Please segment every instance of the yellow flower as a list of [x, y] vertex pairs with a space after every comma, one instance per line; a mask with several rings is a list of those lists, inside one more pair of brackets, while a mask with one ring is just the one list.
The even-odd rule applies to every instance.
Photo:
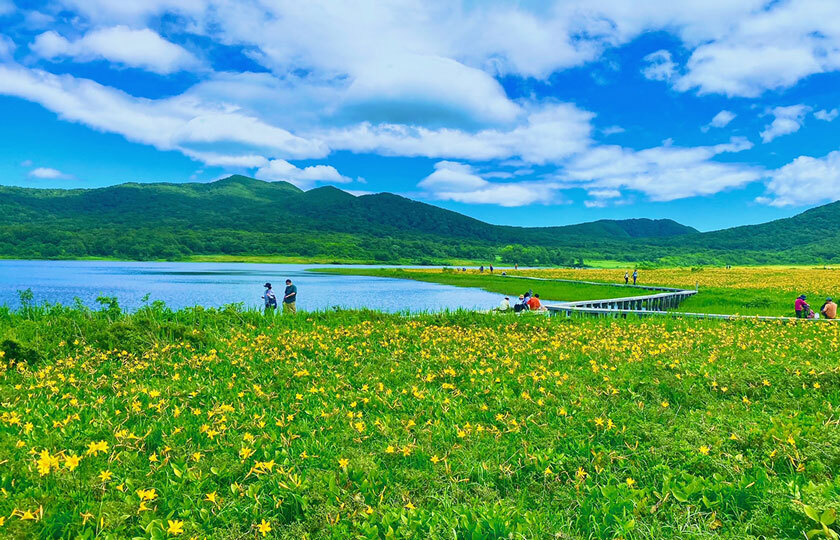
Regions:
[[65, 459], [65, 467], [71, 471], [75, 470], [78, 466], [80, 462], [80, 457], [70, 454]]
[[179, 535], [183, 533], [183, 521], [179, 520], [167, 520], [168, 524], [167, 533], [174, 535]]
[[395, 451], [395, 447], [391, 445], [389, 445], [385, 450], [385, 452], [389, 454], [393, 454]]
[[346, 469], [349, 464], [349, 460], [345, 458], [341, 458], [340, 460], [339, 458], [339, 464], [341, 468]]
[[440, 461], [441, 461], [439, 457], [437, 455], [433, 455], [430, 459], [434, 464], [436, 464]]
[[403, 507], [409, 510], [414, 510], [416, 507], [410, 502], [409, 502]]
[[636, 483], [636, 482], [633, 478], [629, 477], [628, 477], [625, 482], [626, 482], [627, 486], [632, 488]]
[[704, 455], [709, 455], [710, 450], [708, 446], [704, 445], [701, 445], [699, 448], [699, 452]]
[[158, 458], [156, 453], [151, 454], [148, 459], [152, 463], [158, 462]]
[[268, 532], [270, 532], [272, 529], [269, 523], [264, 520], [266, 519], [262, 519], [261, 523], [258, 525], [258, 529], [260, 533], [264, 536], [266, 536]]
[[103, 469], [98, 476], [102, 482], [107, 482], [111, 480], [114, 474], [110, 471], [104, 470]]
[[661, 403], [661, 405], [664, 409], [665, 408], [669, 407], [670, 404], [669, 403], [667, 400], [663, 400]]
[[214, 491], [206, 494], [205, 499], [207, 501], [215, 504], [217, 500], [217, 493], [218, 492]]
[[88, 446], [87, 454], [91, 454], [97, 456], [100, 452], [107, 453], [109, 447], [107, 441], [101, 441], [97, 442], [90, 442]]

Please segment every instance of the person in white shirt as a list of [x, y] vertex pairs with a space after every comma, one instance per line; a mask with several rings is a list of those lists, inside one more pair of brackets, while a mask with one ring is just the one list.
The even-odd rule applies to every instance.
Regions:
[[500, 311], [506, 311], [511, 309], [510, 300], [509, 302], [509, 297], [505, 297], [501, 302], [498, 309]]

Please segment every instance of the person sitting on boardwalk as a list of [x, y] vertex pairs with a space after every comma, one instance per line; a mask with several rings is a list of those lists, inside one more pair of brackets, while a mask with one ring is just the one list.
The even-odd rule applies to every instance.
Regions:
[[499, 311], [505, 312], [511, 309], [510, 300], [509, 302], [509, 297], [504, 297], [499, 306], [497, 309]]
[[534, 311], [539, 311], [544, 310], [539, 298], [539, 294], [536, 294], [528, 300], [528, 304], [529, 310]]
[[802, 294], [795, 301], [795, 312], [796, 318], [808, 318], [808, 315], [811, 310], [810, 306], [806, 301], [806, 295]]
[[528, 306], [527, 302], [524, 295], [520, 295], [519, 297], [519, 301], [514, 307], [514, 312], [519, 313], [523, 311], [527, 311], [529, 309]]
[[837, 313], [837, 304], [833, 302], [832, 298], [828, 297], [823, 305], [820, 309], [820, 313], [827, 319], [836, 319]]

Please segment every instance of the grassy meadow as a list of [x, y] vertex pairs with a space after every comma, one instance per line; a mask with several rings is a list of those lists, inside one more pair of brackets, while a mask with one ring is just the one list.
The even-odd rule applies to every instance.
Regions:
[[96, 311], [27, 305], [19, 311], [0, 310], [0, 538], [455, 538], [639, 538], [802, 538], [809, 530], [834, 535], [833, 512], [840, 507], [840, 431], [838, 427], [840, 326], [746, 321], [627, 320], [532, 318], [462, 312], [408, 317], [370, 312], [329, 312], [270, 317], [234, 308], [170, 311], [158, 303], [127, 315], [113, 302]]
[[[638, 284], [693, 289], [698, 286], [700, 292], [680, 305], [677, 311], [745, 315], [794, 316], [793, 303], [798, 294], [806, 294], [811, 307], [817, 311], [827, 296], [840, 299], [840, 269], [803, 266], [768, 266], [764, 267], [733, 267], [729, 269], [718, 267], [640, 269]], [[493, 292], [521, 292], [531, 287], [544, 298], [569, 301], [650, 294], [643, 290], [557, 282], [539, 282], [510, 279], [517, 276], [577, 280], [610, 283], [623, 283], [624, 271], [632, 272], [634, 268], [630, 268], [499, 269], [492, 275], [471, 269], [464, 273], [437, 269], [328, 269], [336, 273], [351, 273], [387, 277], [417, 279], [453, 285], [484, 288]], [[508, 272], [508, 279], [497, 275], [502, 271]]]
[[502, 269], [492, 274], [486, 269], [482, 274], [477, 270], [469, 270], [465, 272], [450, 270], [414, 268], [409, 269], [393, 268], [320, 268], [311, 271], [322, 273], [346, 275], [361, 275], [397, 279], [409, 279], [462, 287], [478, 288], [510, 297], [512, 301], [530, 289], [539, 294], [542, 300], [562, 300], [569, 301], [647, 295], [655, 292], [607, 285], [596, 285], [555, 281], [541, 281], [501, 276]]

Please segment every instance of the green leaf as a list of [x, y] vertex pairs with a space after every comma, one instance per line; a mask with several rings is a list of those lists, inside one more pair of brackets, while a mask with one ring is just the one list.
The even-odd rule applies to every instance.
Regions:
[[806, 515], [811, 519], [817, 523], [821, 523], [819, 514], [817, 510], [807, 505], [802, 505]]
[[828, 509], [821, 515], [820, 522], [824, 525], [828, 526], [833, 524], [836, 520], [836, 511], [833, 509]]

